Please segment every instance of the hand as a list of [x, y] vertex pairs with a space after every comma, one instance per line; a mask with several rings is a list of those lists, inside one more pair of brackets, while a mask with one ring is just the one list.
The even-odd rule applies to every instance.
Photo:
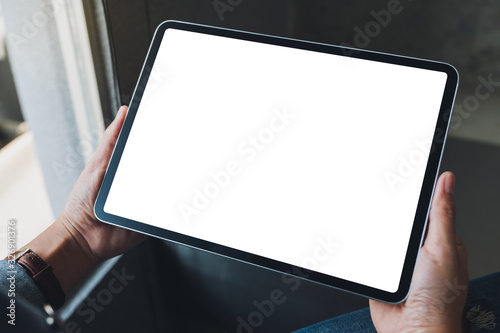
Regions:
[[467, 257], [465, 247], [457, 235], [455, 225], [455, 211], [454, 198], [455, 176], [450, 172], [446, 172], [439, 177], [431, 207], [427, 236], [421, 249], [414, 273], [410, 294], [405, 302], [398, 304], [388, 304], [370, 300], [370, 309], [372, 320], [378, 332], [462, 332], [462, 314], [465, 304], [467, 293], [468, 276], [467, 271]]
[[64, 210], [60, 217], [61, 221], [72, 235], [81, 243], [82, 247], [86, 248], [93, 261], [99, 262], [120, 254], [134, 247], [145, 238], [145, 236], [128, 230], [100, 222], [94, 215], [94, 204], [112, 153], [128, 109], [126, 106], [122, 106], [119, 111], [115, 119], [105, 132], [103, 137], [94, 155], [80, 176], [71, 193]]
[[51, 226], [26, 246], [30, 248], [51, 266], [63, 289], [67, 293], [93, 266], [102, 261], [127, 251], [140, 243], [146, 236], [137, 233], [100, 222], [95, 217], [93, 207], [109, 161], [127, 112], [127, 107], [122, 106], [115, 119], [105, 132], [97, 149], [73, 188], [63, 212]]

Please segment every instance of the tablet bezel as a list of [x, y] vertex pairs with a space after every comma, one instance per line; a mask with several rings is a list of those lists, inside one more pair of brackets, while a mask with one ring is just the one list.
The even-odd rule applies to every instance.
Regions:
[[[405, 300], [410, 288], [411, 280], [426, 226], [434, 188], [438, 173], [458, 83], [458, 73], [454, 67], [445, 63], [376, 52], [278, 37], [175, 21], [166, 21], [159, 26], [155, 33], [131, 101], [128, 113], [116, 144], [95, 203], [94, 211], [96, 216], [100, 221], [213, 253], [305, 279], [385, 302], [396, 303]], [[434, 134], [431, 151], [427, 165], [402, 272], [398, 290], [393, 293], [292, 265], [181, 234], [143, 223], [109, 214], [104, 211], [104, 206], [129, 134], [164, 34], [167, 29], [177, 29], [268, 44], [313, 51], [353, 58], [363, 59], [442, 72], [448, 75]]]

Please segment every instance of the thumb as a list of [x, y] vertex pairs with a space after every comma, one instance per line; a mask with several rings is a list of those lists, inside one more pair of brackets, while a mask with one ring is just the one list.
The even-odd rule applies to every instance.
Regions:
[[92, 172], [96, 170], [101, 170], [104, 166], [104, 170], [108, 163], [119, 135], [121, 129], [125, 119], [128, 110], [128, 106], [122, 106], [119, 110], [115, 118], [106, 130], [94, 154], [87, 167], [88, 171]]
[[427, 238], [424, 245], [428, 243], [435, 244], [439, 244], [444, 241], [450, 244], [455, 243], [456, 233], [456, 225], [455, 223], [456, 211], [454, 198], [455, 178], [454, 174], [450, 172], [444, 172], [439, 178], [436, 187], [433, 200], [431, 206]]
[[116, 117], [110, 125], [106, 130], [104, 134], [100, 144], [109, 150], [109, 148], [113, 149], [123, 124], [126, 115], [128, 110], [128, 106], [121, 106], [117, 113]]

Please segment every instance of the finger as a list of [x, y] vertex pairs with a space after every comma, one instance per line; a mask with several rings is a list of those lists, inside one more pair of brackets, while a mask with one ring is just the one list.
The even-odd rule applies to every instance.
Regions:
[[429, 221], [428, 233], [426, 243], [439, 244], [445, 241], [449, 244], [456, 243], [456, 232], [455, 217], [456, 215], [454, 197], [455, 177], [452, 172], [445, 172], [439, 177], [431, 207]]
[[128, 106], [122, 106], [118, 111], [116, 116], [112, 123], [108, 127], [105, 132], [88, 167], [91, 171], [102, 168], [103, 163], [107, 165], [112, 153], [118, 137], [126, 115], [128, 110]]
[[128, 108], [127, 106], [121, 106], [117, 113], [116, 117], [106, 130], [103, 139], [104, 142], [109, 141], [113, 143], [113, 146], [119, 134], [119, 132], [123, 124]]
[[102, 148], [108, 152], [106, 153], [112, 153], [108, 151], [113, 149], [124, 121], [128, 108], [127, 106], [122, 106], [118, 111], [116, 116], [112, 123], [107, 128], [100, 143], [99, 148]]

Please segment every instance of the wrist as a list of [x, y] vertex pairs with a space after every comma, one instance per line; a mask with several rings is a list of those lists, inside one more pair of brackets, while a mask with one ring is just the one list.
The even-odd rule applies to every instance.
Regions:
[[58, 280], [54, 274], [52, 266], [48, 265], [42, 258], [31, 249], [23, 249], [15, 253], [13, 260], [28, 274], [44, 296], [46, 302], [56, 309], [60, 308], [64, 304], [65, 298], [65, 294]]
[[[79, 223], [67, 217], [66, 213], [64, 211], [59, 217], [54, 224], [56, 224], [61, 229], [61, 233], [65, 234], [67, 240], [72, 240], [69, 242], [72, 246], [71, 250], [78, 254], [79, 257], [87, 262], [92, 266], [93, 266], [103, 261], [94, 252], [84, 234], [84, 232], [89, 230], [89, 228], [81, 230], [77, 228], [79, 225], [84, 223]], [[92, 236], [92, 229], [90, 233]]]
[[439, 326], [432, 325], [419, 327], [415, 327], [408, 332], [417, 333], [459, 333], [463, 332], [462, 321], [460, 320], [455, 321], [457, 322], [450, 322], [449, 324], [437, 325]]
[[462, 331], [461, 327], [460, 325], [456, 325], [457, 328], [452, 327], [440, 328], [423, 328], [410, 331], [413, 333], [461, 333]]
[[460, 333], [464, 331], [462, 326], [463, 322], [461, 312], [452, 308], [440, 308], [431, 302], [423, 305], [419, 308], [412, 308], [406, 309], [406, 315], [404, 320], [406, 329], [404, 329], [405, 332], [418, 333]]
[[78, 234], [72, 232], [61, 216], [46, 230], [32, 241], [25, 246], [30, 249], [41, 257], [46, 263], [52, 267], [54, 274], [58, 280], [64, 292], [67, 294], [78, 282], [97, 262], [89, 251], [88, 247], [83, 241]]

